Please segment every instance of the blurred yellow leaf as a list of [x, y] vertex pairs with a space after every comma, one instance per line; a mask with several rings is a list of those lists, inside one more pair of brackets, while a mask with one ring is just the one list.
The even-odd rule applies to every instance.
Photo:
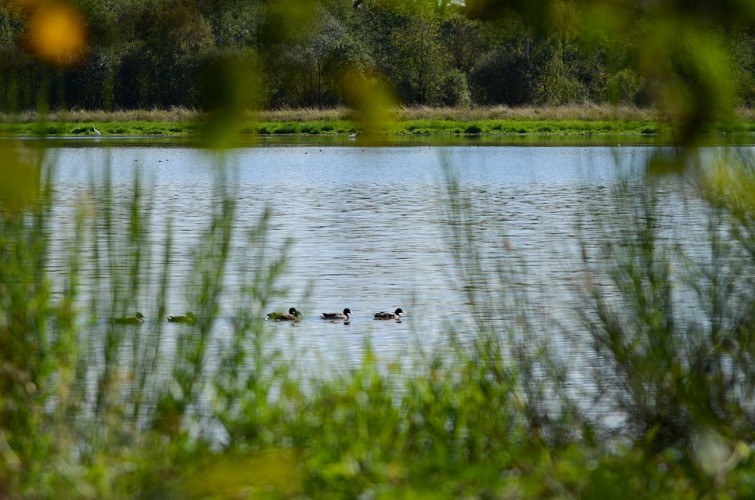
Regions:
[[30, 19], [27, 31], [27, 41], [30, 51], [41, 59], [54, 64], [64, 66], [76, 62], [82, 55], [86, 47], [86, 29], [81, 15], [71, 6], [61, 3], [45, 3], [37, 6]]
[[318, 4], [313, 0], [270, 0], [265, 2], [266, 12], [265, 21], [261, 28], [260, 37], [264, 43], [273, 44], [283, 42], [290, 42], [304, 36], [311, 28], [315, 17], [315, 10]]
[[369, 134], [388, 129], [394, 120], [392, 113], [396, 105], [395, 97], [384, 80], [378, 76], [365, 75], [355, 70], [350, 70], [343, 75], [342, 82], [343, 89], [349, 103], [356, 113], [356, 118], [365, 134]]
[[208, 464], [195, 474], [188, 478], [184, 485], [186, 489], [185, 493], [187, 497], [200, 498], [211, 496], [218, 498], [258, 498], [266, 495], [283, 496], [292, 496], [302, 491], [302, 479], [296, 458], [292, 452], [287, 450], [271, 450], [260, 454], [244, 456], [224, 456]]
[[728, 121], [732, 116], [734, 93], [731, 70], [724, 42], [718, 34], [706, 28], [672, 18], [652, 18], [645, 24], [643, 34], [644, 43], [636, 47], [640, 71], [653, 82], [660, 109], [671, 121], [675, 128], [678, 142], [688, 144], [708, 125], [717, 120]]
[[261, 76], [262, 72], [257, 56], [254, 52], [248, 51], [243, 53], [220, 53], [215, 55], [204, 70], [203, 81], [202, 109], [206, 112], [201, 130], [206, 146], [213, 148], [222, 148], [230, 146], [237, 137], [247, 113], [257, 109], [260, 105], [262, 90]]
[[580, 17], [576, 7], [573, 2], [565, 0], [557, 0], [547, 4], [545, 11], [545, 24], [549, 32], [558, 34], [560, 40], [567, 40], [573, 37], [578, 33]]

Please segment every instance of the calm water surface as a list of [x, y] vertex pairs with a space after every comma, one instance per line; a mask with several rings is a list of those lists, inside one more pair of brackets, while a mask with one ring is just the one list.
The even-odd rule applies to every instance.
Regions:
[[[344, 356], [356, 359], [361, 355], [364, 341], [370, 338], [378, 354], [389, 358], [419, 347], [426, 351], [444, 343], [449, 324], [461, 331], [470, 331], [468, 309], [444, 224], [448, 204], [444, 200], [444, 171], [449, 168], [456, 172], [464, 193], [475, 201], [474, 228], [477, 245], [489, 266], [514, 256], [525, 272], [511, 285], [533, 297], [545, 324], [568, 322], [576, 305], [573, 291], [579, 280], [578, 224], [588, 208], [603, 199], [618, 172], [640, 168], [653, 149], [645, 147], [419, 147], [359, 147], [278, 146], [234, 149], [222, 155], [188, 147], [103, 147], [81, 143], [50, 149], [55, 165], [56, 209], [60, 226], [60, 249], [70, 233], [72, 208], [85, 196], [93, 179], [101, 179], [109, 170], [117, 199], [128, 200], [136, 174], [141, 176], [153, 202], [151, 224], [157, 254], [163, 243], [166, 220], [173, 220], [175, 235], [168, 314], [185, 312], [195, 248], [217, 202], [213, 188], [222, 170], [239, 193], [236, 248], [242, 245], [244, 232], [253, 226], [266, 203], [272, 207], [274, 216], [270, 238], [275, 246], [292, 237], [291, 265], [282, 283], [290, 292], [273, 307], [281, 311], [293, 305], [305, 313], [304, 321], [296, 325], [270, 324], [285, 337], [295, 339], [300, 351], [315, 359], [336, 362]], [[229, 294], [223, 301], [220, 337], [240, 305], [233, 291], [243, 284], [242, 262], [234, 258], [228, 271]], [[409, 313], [402, 323], [373, 321], [371, 313], [401, 307]], [[318, 320], [322, 311], [339, 311], [348, 306], [354, 313], [349, 325]], [[61, 249], [51, 260], [53, 271], [64, 268], [65, 254]], [[687, 217], [682, 205], [670, 204], [670, 210]], [[150, 311], [146, 297], [140, 307]]]

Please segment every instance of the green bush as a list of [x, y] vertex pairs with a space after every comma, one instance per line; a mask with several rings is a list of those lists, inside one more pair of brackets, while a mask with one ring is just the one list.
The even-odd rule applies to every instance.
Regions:
[[618, 104], [641, 104], [640, 97], [644, 84], [644, 79], [630, 68], [625, 68], [610, 76], [608, 80], [608, 91], [611, 102]]
[[479, 135], [482, 131], [481, 127], [479, 125], [475, 124], [471, 124], [465, 128], [464, 133], [470, 135]]
[[299, 133], [300, 130], [298, 125], [294, 123], [283, 123], [280, 124], [272, 130], [272, 133], [278, 135], [291, 135]]
[[437, 104], [444, 106], [457, 106], [466, 107], [472, 104], [471, 94], [466, 76], [461, 71], [454, 69], [449, 72], [442, 78], [437, 98]]

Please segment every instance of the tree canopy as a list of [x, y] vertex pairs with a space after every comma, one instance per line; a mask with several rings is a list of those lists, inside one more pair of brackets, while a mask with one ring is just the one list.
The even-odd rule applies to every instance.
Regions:
[[72, 0], [67, 3], [11, 0], [0, 5], [0, 110], [10, 112], [37, 108], [42, 101], [53, 108], [118, 109], [183, 107], [204, 109], [217, 103], [218, 83], [212, 81], [220, 66], [240, 71], [237, 93], [248, 94], [243, 104], [268, 108], [349, 106], [356, 81], [382, 81], [395, 102], [407, 105], [512, 105], [591, 103], [659, 104], [670, 117], [692, 123], [722, 118], [735, 105], [751, 105], [755, 96], [755, 46], [752, 35], [755, 8], [751, 3], [732, 0], [722, 2], [561, 0], [518, 1], [514, 0], [265, 0]]

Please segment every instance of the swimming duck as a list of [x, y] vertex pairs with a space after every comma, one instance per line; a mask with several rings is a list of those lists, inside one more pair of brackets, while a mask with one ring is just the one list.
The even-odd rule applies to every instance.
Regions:
[[267, 318], [271, 320], [280, 321], [298, 321], [302, 314], [293, 307], [288, 310], [288, 313], [276, 312], [272, 312], [267, 314]]
[[345, 308], [342, 313], [321, 313], [321, 319], [330, 320], [349, 320], [349, 315], [351, 314], [351, 310], [349, 308]]
[[133, 316], [124, 316], [120, 318], [114, 318], [110, 321], [114, 324], [123, 325], [137, 325], [142, 324], [145, 318], [143, 314], [138, 312]]
[[187, 312], [183, 315], [172, 315], [167, 317], [167, 322], [186, 324], [194, 324], [196, 320], [195, 315], [191, 312]]
[[394, 313], [382, 311], [374, 314], [374, 319], [385, 320], [400, 319], [400, 315], [404, 313], [403, 309], [397, 308]]

